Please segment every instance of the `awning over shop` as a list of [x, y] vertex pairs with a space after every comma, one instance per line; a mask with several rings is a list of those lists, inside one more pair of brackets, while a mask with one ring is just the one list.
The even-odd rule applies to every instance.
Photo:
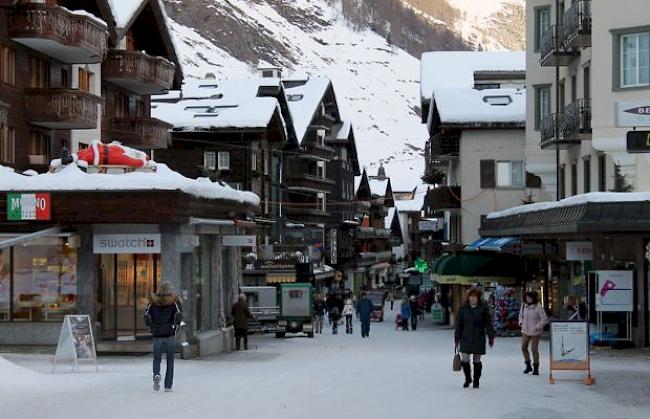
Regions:
[[266, 273], [266, 283], [269, 284], [292, 283], [296, 282], [296, 277], [295, 273]]
[[513, 245], [519, 242], [519, 240], [517, 237], [508, 236], [504, 237], [489, 237], [481, 238], [477, 240], [471, 244], [465, 247], [464, 251], [477, 251], [481, 250], [486, 251], [502, 252], [506, 247]]
[[520, 262], [516, 257], [508, 256], [489, 256], [474, 254], [460, 254], [454, 255], [448, 254], [440, 257], [433, 263], [432, 276], [433, 281], [442, 284], [460, 284], [464, 285], [481, 284], [486, 284], [494, 282], [504, 285], [510, 285], [515, 283], [517, 277], [520, 272]]

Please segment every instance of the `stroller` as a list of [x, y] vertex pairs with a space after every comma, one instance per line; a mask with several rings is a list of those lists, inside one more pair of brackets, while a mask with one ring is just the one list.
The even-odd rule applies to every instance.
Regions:
[[398, 331], [401, 327], [403, 330], [403, 325], [404, 321], [402, 318], [401, 314], [397, 314], [395, 320], [395, 330]]

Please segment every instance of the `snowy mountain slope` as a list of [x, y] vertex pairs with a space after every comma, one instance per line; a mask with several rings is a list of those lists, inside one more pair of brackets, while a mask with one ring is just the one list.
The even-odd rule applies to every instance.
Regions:
[[[226, 0], [209, 0], [215, 13], [230, 13], [228, 18], [263, 31], [286, 49], [286, 55], [277, 54], [275, 63], [284, 66], [286, 75], [296, 71], [314, 75], [325, 75], [332, 78], [343, 117], [353, 121], [361, 164], [374, 174], [380, 163], [385, 163], [388, 175], [392, 177], [394, 189], [412, 189], [419, 183], [423, 168], [422, 154], [427, 135], [426, 130], [419, 120], [419, 60], [399, 48], [391, 47], [384, 38], [368, 29], [358, 31], [351, 28], [338, 9], [325, 0], [292, 0], [291, 7], [301, 16], [288, 18], [281, 14], [270, 3]], [[186, 74], [191, 77], [202, 77], [211, 72], [218, 78], [242, 78], [252, 75], [255, 70], [253, 65], [244, 63], [222, 48], [217, 35], [211, 42], [195, 30], [172, 21], [171, 25]], [[314, 20], [305, 20], [303, 16], [311, 16], [321, 24], [306, 28], [304, 24]], [[180, 4], [168, 3], [171, 16]]]

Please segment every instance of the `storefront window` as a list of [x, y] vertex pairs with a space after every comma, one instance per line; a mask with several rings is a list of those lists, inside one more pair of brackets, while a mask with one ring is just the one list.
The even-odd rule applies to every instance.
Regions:
[[77, 279], [76, 272], [77, 258], [76, 249], [68, 244], [67, 240], [62, 238], [45, 238], [14, 247], [13, 254], [13, 321], [61, 321], [66, 314], [72, 314], [76, 312], [77, 295]]
[[10, 300], [10, 249], [0, 249], [0, 321], [5, 321], [9, 320]]

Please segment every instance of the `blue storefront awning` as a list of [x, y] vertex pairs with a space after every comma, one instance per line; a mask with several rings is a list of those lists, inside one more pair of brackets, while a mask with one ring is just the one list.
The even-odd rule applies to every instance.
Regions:
[[519, 242], [518, 238], [510, 236], [504, 237], [489, 237], [481, 238], [477, 240], [471, 244], [465, 247], [464, 251], [480, 251], [478, 250], [500, 252], [506, 247], [514, 244]]

